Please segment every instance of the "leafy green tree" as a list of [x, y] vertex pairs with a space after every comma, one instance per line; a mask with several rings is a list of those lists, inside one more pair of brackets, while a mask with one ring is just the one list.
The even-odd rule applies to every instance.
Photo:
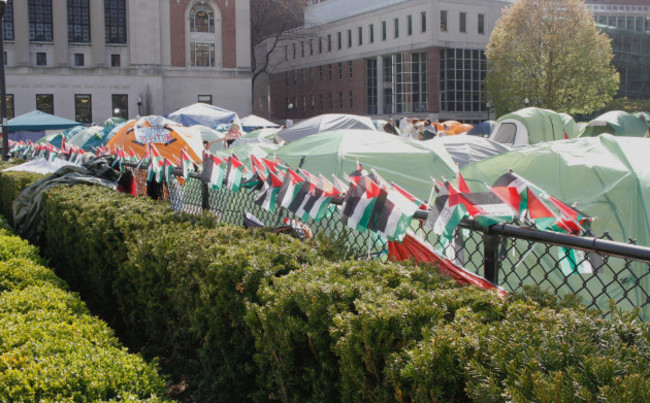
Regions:
[[486, 50], [488, 65], [485, 87], [498, 115], [525, 107], [525, 99], [529, 99], [529, 105], [574, 114], [581, 113], [586, 114], [602, 108], [611, 101], [619, 86], [619, 75], [611, 63], [613, 56], [610, 39], [603, 33], [598, 31], [591, 13], [586, 10], [584, 0], [518, 0], [505, 9], [492, 34]]

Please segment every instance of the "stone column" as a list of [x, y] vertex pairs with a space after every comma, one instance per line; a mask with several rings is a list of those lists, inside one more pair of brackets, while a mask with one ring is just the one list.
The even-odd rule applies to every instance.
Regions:
[[237, 0], [234, 5], [236, 8], [235, 12], [236, 28], [236, 67], [240, 68], [249, 69], [251, 68], [251, 49], [250, 26], [250, 0]]
[[384, 109], [383, 88], [384, 84], [383, 79], [383, 57], [381, 55], [377, 56], [376, 55], [377, 75], [376, 89], [377, 93], [377, 112], [380, 116], [384, 113]]
[[28, 6], [27, 1], [13, 1], [14, 27], [15, 60], [17, 66], [28, 66], [30, 63], [30, 51]]
[[68, 46], [68, 32], [67, 9], [67, 0], [52, 0], [52, 21], [53, 29], [54, 51], [54, 66], [69, 66], [70, 64]]
[[106, 67], [105, 23], [104, 6], [104, 1], [92, 0], [90, 2], [91, 40], [92, 49], [91, 54], [93, 66], [98, 67]]

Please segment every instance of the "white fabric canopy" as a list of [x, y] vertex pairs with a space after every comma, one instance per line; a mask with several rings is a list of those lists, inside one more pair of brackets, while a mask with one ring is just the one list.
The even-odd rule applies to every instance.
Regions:
[[371, 119], [363, 116], [347, 114], [324, 114], [307, 119], [277, 133], [277, 136], [288, 143], [298, 140], [307, 136], [323, 132], [344, 129], [357, 129], [377, 131]]

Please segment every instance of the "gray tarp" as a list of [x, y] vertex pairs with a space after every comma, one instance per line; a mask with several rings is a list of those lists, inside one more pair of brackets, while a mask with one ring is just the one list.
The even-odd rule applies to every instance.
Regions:
[[83, 184], [100, 185], [116, 190], [119, 173], [108, 165], [106, 159], [102, 158], [93, 161], [83, 166], [70, 165], [62, 167], [52, 174], [34, 183], [22, 191], [12, 203], [14, 228], [19, 235], [33, 243], [38, 244], [39, 237], [43, 230], [42, 198], [43, 192], [54, 186]]

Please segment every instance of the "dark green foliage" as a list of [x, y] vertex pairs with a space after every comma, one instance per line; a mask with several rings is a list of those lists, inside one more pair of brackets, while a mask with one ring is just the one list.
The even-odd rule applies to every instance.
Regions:
[[[8, 221], [9, 223], [13, 225], [13, 216], [12, 203], [21, 191], [33, 183], [44, 177], [44, 175], [35, 173], [14, 171], [7, 172], [0, 172], [0, 211]], [[8, 166], [2, 166], [0, 169], [6, 168]]]
[[264, 231], [250, 231], [239, 227], [199, 228], [188, 228], [183, 224], [167, 224], [144, 236], [136, 243], [130, 244], [129, 253], [130, 261], [119, 270], [116, 288], [128, 328], [139, 330], [130, 337], [146, 347], [150, 354], [166, 357], [174, 371], [193, 375], [196, 388], [195, 397], [199, 400], [242, 400], [255, 388], [255, 366], [252, 358], [254, 351], [253, 339], [244, 322], [247, 302], [255, 302], [260, 283], [316, 262], [317, 254], [307, 246], [293, 238]]

